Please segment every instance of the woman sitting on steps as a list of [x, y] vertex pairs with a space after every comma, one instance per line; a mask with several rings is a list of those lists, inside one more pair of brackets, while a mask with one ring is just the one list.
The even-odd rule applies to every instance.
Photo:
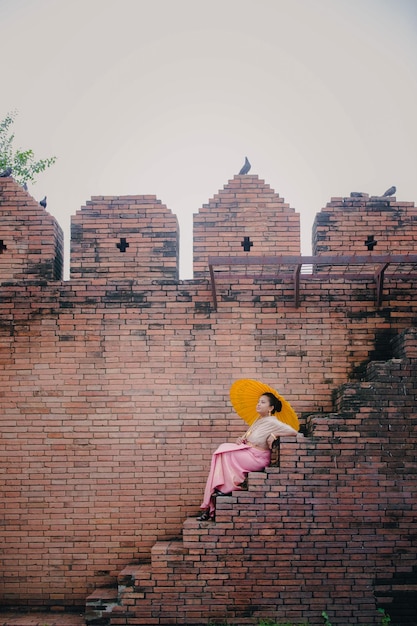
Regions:
[[240, 416], [250, 424], [248, 429], [243, 436], [238, 438], [236, 443], [224, 443], [219, 446], [212, 456], [211, 466], [206, 484], [203, 501], [201, 505], [202, 513], [196, 518], [200, 521], [214, 520], [215, 514], [215, 500], [217, 496], [228, 494], [235, 490], [242, 490], [242, 486], [249, 472], [260, 471], [269, 465], [273, 442], [280, 436], [296, 436], [298, 432], [298, 419], [291, 406], [274, 390], [267, 385], [248, 379], [244, 379], [235, 382], [232, 386], [230, 392], [233, 405]]

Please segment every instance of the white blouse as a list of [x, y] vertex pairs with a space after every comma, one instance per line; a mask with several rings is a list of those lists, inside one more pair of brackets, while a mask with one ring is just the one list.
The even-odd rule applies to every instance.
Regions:
[[282, 422], [273, 415], [263, 417], [256, 420], [244, 435], [244, 440], [253, 445], [264, 449], [268, 449], [267, 438], [273, 433], [276, 437], [283, 436], [294, 436], [298, 434], [296, 430], [290, 426]]

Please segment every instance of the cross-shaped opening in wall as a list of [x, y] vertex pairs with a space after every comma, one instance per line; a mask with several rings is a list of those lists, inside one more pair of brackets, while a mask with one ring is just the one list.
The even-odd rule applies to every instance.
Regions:
[[121, 252], [125, 252], [128, 247], [129, 247], [129, 243], [126, 240], [126, 238], [121, 238], [119, 243], [116, 244], [116, 246], [120, 251]]
[[2, 254], [6, 249], [7, 251], [7, 247], [4, 243], [3, 240], [0, 240], [0, 254]]
[[368, 250], [372, 251], [375, 246], [376, 246], [377, 242], [374, 237], [374, 235], [368, 235], [367, 240], [363, 243], [367, 246]]
[[253, 242], [250, 241], [250, 237], [246, 236], [242, 240], [241, 245], [246, 253], [250, 251], [252, 246], [253, 246]]

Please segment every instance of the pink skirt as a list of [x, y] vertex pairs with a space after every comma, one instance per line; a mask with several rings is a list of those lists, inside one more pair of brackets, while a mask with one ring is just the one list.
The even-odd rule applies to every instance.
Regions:
[[270, 449], [262, 450], [243, 444], [224, 443], [219, 446], [212, 456], [211, 466], [205, 489], [203, 502], [201, 505], [201, 509], [205, 510], [209, 509], [212, 514], [215, 508], [213, 500], [211, 497], [215, 489], [227, 493], [242, 489], [241, 484], [245, 479], [248, 473], [252, 471], [259, 471], [265, 468], [270, 462]]

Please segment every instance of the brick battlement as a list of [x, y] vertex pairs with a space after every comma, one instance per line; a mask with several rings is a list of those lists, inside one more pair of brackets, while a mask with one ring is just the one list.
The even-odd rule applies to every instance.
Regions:
[[108, 197], [95, 197], [73, 216], [71, 227], [71, 278], [94, 278], [104, 276], [111, 278], [121, 278], [134, 277], [140, 280], [156, 277], [162, 280], [178, 280], [179, 235], [177, 218], [154, 196], [140, 196]]
[[38, 279], [53, 281], [62, 279], [63, 271], [63, 231], [55, 219], [45, 210], [21, 187], [12, 178], [1, 178], [0, 186], [0, 281]]

